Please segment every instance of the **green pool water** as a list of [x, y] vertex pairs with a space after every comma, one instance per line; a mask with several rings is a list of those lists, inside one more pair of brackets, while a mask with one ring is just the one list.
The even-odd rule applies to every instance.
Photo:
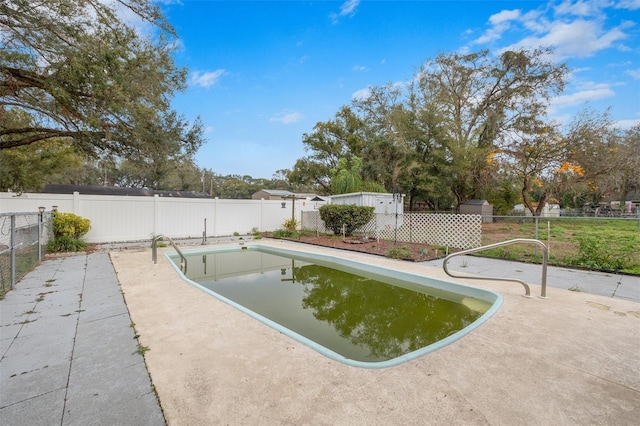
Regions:
[[440, 288], [436, 288], [371, 271], [358, 269], [357, 265], [335, 264], [325, 259], [313, 259], [293, 254], [270, 253], [265, 249], [202, 252], [186, 253], [188, 268], [187, 279], [220, 298], [250, 313], [260, 319], [266, 318], [268, 323], [274, 323], [302, 338], [303, 342], [311, 342], [345, 359], [366, 363], [376, 363], [395, 359], [430, 346], [464, 329], [476, 321], [492, 306], [492, 302]]

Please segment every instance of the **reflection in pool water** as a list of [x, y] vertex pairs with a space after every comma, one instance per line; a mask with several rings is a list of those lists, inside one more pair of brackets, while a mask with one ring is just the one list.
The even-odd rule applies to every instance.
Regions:
[[253, 249], [245, 250], [201, 252], [187, 254], [189, 269], [186, 277], [217, 295], [234, 303], [348, 359], [368, 363], [390, 360], [424, 348], [461, 330], [480, 318], [491, 306], [491, 302], [374, 273], [362, 271], [349, 267], [322, 264], [326, 262], [293, 256], [285, 257]]

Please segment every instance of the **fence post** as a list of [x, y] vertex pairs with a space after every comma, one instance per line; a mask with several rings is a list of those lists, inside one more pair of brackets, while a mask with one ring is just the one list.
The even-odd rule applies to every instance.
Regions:
[[15, 215], [12, 214], [10, 217], [10, 258], [11, 266], [10, 289], [13, 290], [15, 285], [16, 277], [16, 271], [15, 267], [16, 263], [16, 258], [15, 253], [16, 249], [15, 246], [16, 242], [15, 221]]
[[[537, 241], [539, 238], [539, 216], [534, 216], [535, 226], [535, 237], [534, 237]], [[537, 244], [534, 248], [534, 256], [537, 256]]]
[[213, 231], [213, 235], [214, 237], [218, 235], [217, 231], [218, 229], [218, 217], [219, 219], [218, 210], [218, 202], [219, 198], [215, 196], [214, 201], [214, 206]]
[[80, 210], [80, 195], [78, 191], [74, 191], [73, 194], [73, 213], [77, 215], [82, 215], [82, 213]]
[[159, 195], [154, 193], [153, 198], [153, 229], [152, 234], [154, 237], [160, 233], [158, 229], [159, 219]]
[[45, 208], [41, 207], [38, 209], [41, 209], [38, 218], [38, 261], [41, 262], [42, 260], [42, 241], [43, 219], [44, 209]]

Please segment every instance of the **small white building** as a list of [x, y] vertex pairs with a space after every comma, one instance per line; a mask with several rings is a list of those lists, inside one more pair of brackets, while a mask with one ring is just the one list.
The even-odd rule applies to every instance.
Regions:
[[[560, 204], [546, 204], [543, 208], [541, 212], [540, 217], [560, 217]], [[514, 206], [513, 212], [517, 214], [523, 214], [526, 216], [531, 217], [532, 215], [528, 208], [525, 207], [524, 204], [519, 204]]]
[[375, 208], [374, 213], [391, 214], [403, 214], [404, 202], [405, 194], [376, 193], [372, 192], [358, 192], [356, 193], [352, 193], [335, 195], [329, 196], [331, 204], [353, 204], [359, 206], [367, 206]]
[[404, 194], [379, 193], [369, 192], [352, 193], [335, 195], [330, 196], [331, 204], [344, 204], [374, 207], [374, 211], [376, 218], [376, 229], [390, 228], [396, 226], [400, 227], [403, 223], [402, 218], [404, 207]]

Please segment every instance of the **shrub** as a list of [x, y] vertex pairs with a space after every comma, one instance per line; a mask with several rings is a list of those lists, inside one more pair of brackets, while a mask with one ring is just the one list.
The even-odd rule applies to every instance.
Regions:
[[341, 234], [344, 226], [345, 236], [350, 236], [355, 230], [369, 222], [373, 218], [374, 212], [374, 207], [339, 204], [328, 204], [320, 207], [320, 217], [324, 222], [326, 227], [330, 229], [337, 235]]
[[577, 238], [579, 245], [578, 257], [574, 260], [575, 264], [591, 269], [602, 270], [621, 270], [631, 266], [631, 264], [628, 253], [625, 253], [620, 250], [614, 250], [604, 241], [601, 238], [589, 236], [578, 236]]
[[71, 213], [54, 213], [52, 224], [54, 238], [48, 242], [47, 250], [52, 252], [71, 251], [83, 251], [86, 247], [86, 243], [81, 239], [90, 229], [90, 220]]
[[401, 246], [397, 247], [393, 247], [388, 249], [385, 255], [387, 257], [395, 259], [412, 259], [412, 254], [408, 247], [404, 246]]
[[260, 239], [262, 238], [262, 234], [261, 233], [257, 227], [253, 227], [250, 234], [255, 238], [253, 239]]
[[298, 234], [295, 230], [281, 229], [276, 229], [278, 230], [274, 230], [272, 236], [277, 239], [293, 238], [297, 236]]

